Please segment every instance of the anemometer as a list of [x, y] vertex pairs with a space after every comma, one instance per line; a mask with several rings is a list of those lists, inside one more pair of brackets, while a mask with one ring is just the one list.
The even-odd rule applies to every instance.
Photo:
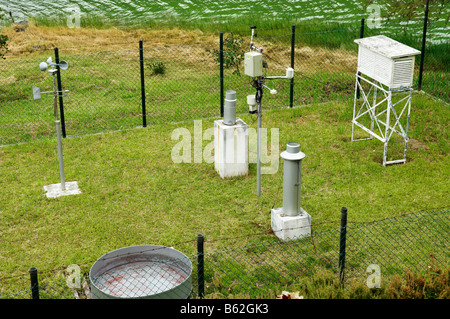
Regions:
[[[48, 71], [49, 75], [53, 76], [53, 91], [41, 92], [39, 87], [32, 87], [34, 100], [38, 100], [41, 98], [41, 94], [53, 93], [54, 97], [54, 114], [57, 120], [58, 118], [57, 105], [57, 101], [58, 93], [65, 93], [69, 92], [68, 90], [62, 91], [57, 91], [56, 86], [56, 82], [55, 75], [57, 75], [58, 69], [54, 67], [58, 66], [60, 69], [64, 70], [68, 69], [68, 64], [66, 61], [62, 61], [58, 64], [53, 62], [51, 57], [49, 57], [46, 62], [42, 62], [38, 65], [41, 71]], [[49, 66], [52, 67], [48, 70]]]
[[264, 70], [268, 68], [267, 62], [263, 60], [263, 49], [255, 46], [253, 42], [255, 35], [256, 26], [251, 26], [251, 32], [250, 51], [244, 54], [244, 73], [248, 76], [252, 77], [252, 85], [256, 90], [256, 95], [247, 95], [247, 103], [249, 106], [249, 113], [253, 114], [257, 113], [257, 196], [260, 196], [261, 190], [261, 138], [262, 116], [262, 105], [263, 89], [267, 89], [272, 95], [277, 94], [277, 90], [269, 88], [265, 84], [265, 80], [276, 79], [292, 79], [294, 75], [294, 70], [290, 67], [286, 68], [286, 76], [266, 76]]
[[66, 183], [65, 179], [62, 144], [61, 123], [58, 118], [57, 99], [61, 94], [69, 92], [69, 90], [59, 91], [57, 89], [55, 76], [58, 74], [59, 70], [64, 70], [68, 69], [68, 63], [65, 61], [61, 61], [58, 64], [53, 62], [51, 57], [49, 57], [46, 62], [41, 62], [38, 68], [42, 71], [48, 71], [49, 75], [53, 77], [53, 91], [41, 92], [40, 87], [32, 87], [33, 96], [34, 100], [38, 100], [41, 98], [41, 94], [52, 93], [53, 95], [53, 107], [54, 115], [56, 119], [55, 124], [56, 124], [57, 140], [60, 174], [61, 183], [44, 186], [47, 191], [47, 197], [56, 197], [74, 194], [79, 194], [80, 192], [76, 181]]

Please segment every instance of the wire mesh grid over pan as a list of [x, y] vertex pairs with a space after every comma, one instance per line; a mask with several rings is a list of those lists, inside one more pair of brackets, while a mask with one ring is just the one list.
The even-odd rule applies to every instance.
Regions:
[[90, 276], [93, 294], [93, 298], [187, 298], [191, 290], [191, 281], [192, 265], [189, 259], [181, 253], [172, 248], [157, 246], [133, 246], [120, 249], [107, 254], [98, 260], [91, 269]]

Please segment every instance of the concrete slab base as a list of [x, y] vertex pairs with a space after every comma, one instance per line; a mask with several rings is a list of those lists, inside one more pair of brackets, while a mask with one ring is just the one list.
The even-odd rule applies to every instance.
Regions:
[[61, 190], [61, 183], [48, 185], [44, 186], [44, 190], [46, 190], [47, 191], [46, 196], [49, 198], [55, 198], [57, 197], [71, 195], [80, 194], [81, 192], [78, 186], [76, 181], [72, 181], [74, 182], [65, 182], [65, 190]]
[[311, 236], [311, 216], [307, 212], [300, 208], [301, 212], [299, 216], [288, 216], [283, 213], [283, 208], [277, 208], [271, 210], [271, 222], [272, 228], [276, 236], [283, 241], [287, 241], [299, 239], [305, 237]]

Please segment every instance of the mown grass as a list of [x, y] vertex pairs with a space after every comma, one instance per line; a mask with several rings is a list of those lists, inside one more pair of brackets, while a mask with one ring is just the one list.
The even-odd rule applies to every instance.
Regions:
[[[240, 237], [240, 247], [274, 237], [270, 230], [270, 208], [282, 206], [282, 160], [276, 174], [262, 176], [262, 197], [256, 197], [256, 166], [251, 164], [248, 176], [223, 180], [217, 174], [212, 163], [173, 163], [171, 152], [176, 143], [170, 138], [175, 128], [186, 127], [194, 138], [194, 122], [188, 121], [183, 123], [154, 125], [150, 127], [63, 140], [67, 182], [77, 180], [83, 194], [55, 199], [46, 199], [43, 186], [59, 182], [56, 140], [50, 139], [0, 148], [0, 178], [2, 191], [0, 195], [0, 219], [2, 247], [0, 278], [11, 277], [23, 278], [29, 267], [34, 266], [41, 270], [62, 269], [73, 263], [81, 265], [86, 273], [95, 260], [105, 253], [120, 247], [141, 244], [158, 244], [172, 246], [189, 255], [195, 253], [197, 234], [204, 234], [210, 243], [209, 251], [229, 247], [229, 241], [220, 239]], [[341, 206], [349, 207], [349, 221], [357, 222], [371, 221], [404, 213], [444, 208], [448, 206], [449, 138], [447, 129], [448, 107], [422, 94], [414, 94], [414, 109], [411, 119], [410, 136], [427, 147], [409, 147], [407, 165], [381, 166], [382, 145], [378, 140], [350, 143], [352, 103], [326, 103], [291, 109], [266, 110], [263, 115], [263, 126], [269, 128], [279, 128], [280, 152], [288, 141], [298, 141], [307, 156], [303, 162], [302, 205], [312, 216], [315, 231], [338, 227]], [[251, 115], [240, 115], [254, 129], [257, 123]], [[213, 126], [213, 119], [202, 120], [203, 131]], [[213, 141], [204, 135], [203, 148]], [[1, 288], [18, 287], [13, 284]]]
[[[82, 51], [110, 42], [119, 46], [127, 37], [134, 51], [123, 50], [89, 55], [81, 54], [76, 32], [54, 27], [62, 37], [57, 38], [31, 26], [32, 33], [17, 35], [17, 42], [10, 47], [18, 54], [6, 61], [19, 59], [23, 63], [7, 67], [2, 76], [2, 112], [2, 136], [32, 140], [43, 135], [50, 138], [0, 148], [0, 222], [2, 247], [0, 261], [0, 278], [12, 278], [1, 285], [3, 291], [28, 286], [23, 280], [29, 267], [35, 266], [42, 271], [50, 270], [50, 283], [54, 277], [54, 270], [60, 270], [72, 263], [80, 264], [85, 274], [97, 258], [113, 249], [136, 244], [159, 244], [173, 246], [189, 255], [195, 252], [195, 237], [199, 232], [207, 237], [209, 251], [229, 247], [230, 242], [221, 239], [240, 237], [239, 247], [274, 238], [270, 231], [270, 208], [282, 206], [282, 161], [276, 175], [263, 175], [263, 196], [256, 198], [256, 166], [251, 163], [249, 176], [222, 181], [209, 163], [174, 164], [171, 158], [171, 149], [177, 143], [170, 138], [175, 128], [186, 127], [194, 137], [193, 119], [203, 118], [203, 130], [213, 126], [213, 118], [219, 115], [218, 67], [207, 53], [208, 45], [199, 44], [208, 39], [217, 46], [217, 36], [169, 28], [158, 39], [155, 32], [116, 30], [82, 30], [78, 40], [88, 44]], [[279, 80], [267, 84], [280, 92], [276, 96], [264, 95], [263, 126], [280, 129], [280, 152], [288, 141], [299, 141], [307, 156], [303, 165], [302, 205], [312, 216], [315, 231], [338, 227], [340, 206], [348, 206], [350, 220], [365, 222], [409, 212], [446, 208], [448, 204], [448, 105], [419, 93], [414, 93], [407, 164], [382, 168], [382, 145], [378, 140], [350, 143], [355, 55], [345, 48], [325, 49], [311, 45], [296, 50], [295, 109], [286, 109], [289, 85]], [[49, 88], [50, 77], [36, 68], [39, 62], [52, 55], [52, 51], [30, 49], [34, 42], [49, 49], [64, 39], [72, 39], [74, 46], [60, 53], [71, 65], [63, 75], [63, 86], [71, 91], [65, 101], [68, 135], [131, 128], [141, 125], [137, 41], [142, 37], [159, 48], [163, 42], [178, 44], [181, 40], [193, 46], [177, 46], [160, 50], [146, 49], [145, 54], [147, 60], [164, 60], [167, 66], [167, 74], [156, 76], [146, 73], [147, 110], [149, 127], [64, 140], [66, 180], [77, 180], [82, 190], [81, 195], [50, 200], [45, 197], [43, 186], [59, 182], [57, 155], [51, 100], [31, 101], [31, 85]], [[238, 113], [252, 128], [257, 127], [255, 118], [246, 114], [245, 96], [253, 92], [247, 79], [226, 73], [226, 88], [239, 91]], [[272, 42], [266, 39], [264, 45], [272, 49], [272, 57], [283, 64], [289, 64], [289, 36], [283, 35]], [[440, 88], [444, 97], [449, 93], [440, 78], [432, 84]], [[283, 73], [283, 65], [269, 61], [272, 70]], [[40, 42], [28, 41], [27, 37], [45, 39]], [[201, 141], [205, 147], [211, 140]], [[33, 58], [24, 62], [24, 55]], [[191, 119], [177, 124], [171, 122]]]

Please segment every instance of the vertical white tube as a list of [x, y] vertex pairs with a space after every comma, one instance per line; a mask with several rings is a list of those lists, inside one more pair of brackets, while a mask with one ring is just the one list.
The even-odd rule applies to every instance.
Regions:
[[61, 190], [65, 191], [65, 179], [64, 170], [63, 155], [62, 146], [61, 129], [61, 125], [59, 120], [56, 121], [57, 139], [58, 152], [59, 160], [60, 173], [61, 183]]
[[300, 151], [300, 143], [290, 142], [287, 144], [286, 151], [279, 155], [284, 159], [283, 184], [283, 213], [288, 216], [298, 216], [301, 212], [301, 173], [302, 175], [301, 168], [302, 160], [306, 155]]
[[257, 117], [258, 115], [257, 122], [257, 196], [259, 197], [261, 193], [261, 138], [262, 118], [262, 108], [261, 103], [258, 103], [258, 110]]

